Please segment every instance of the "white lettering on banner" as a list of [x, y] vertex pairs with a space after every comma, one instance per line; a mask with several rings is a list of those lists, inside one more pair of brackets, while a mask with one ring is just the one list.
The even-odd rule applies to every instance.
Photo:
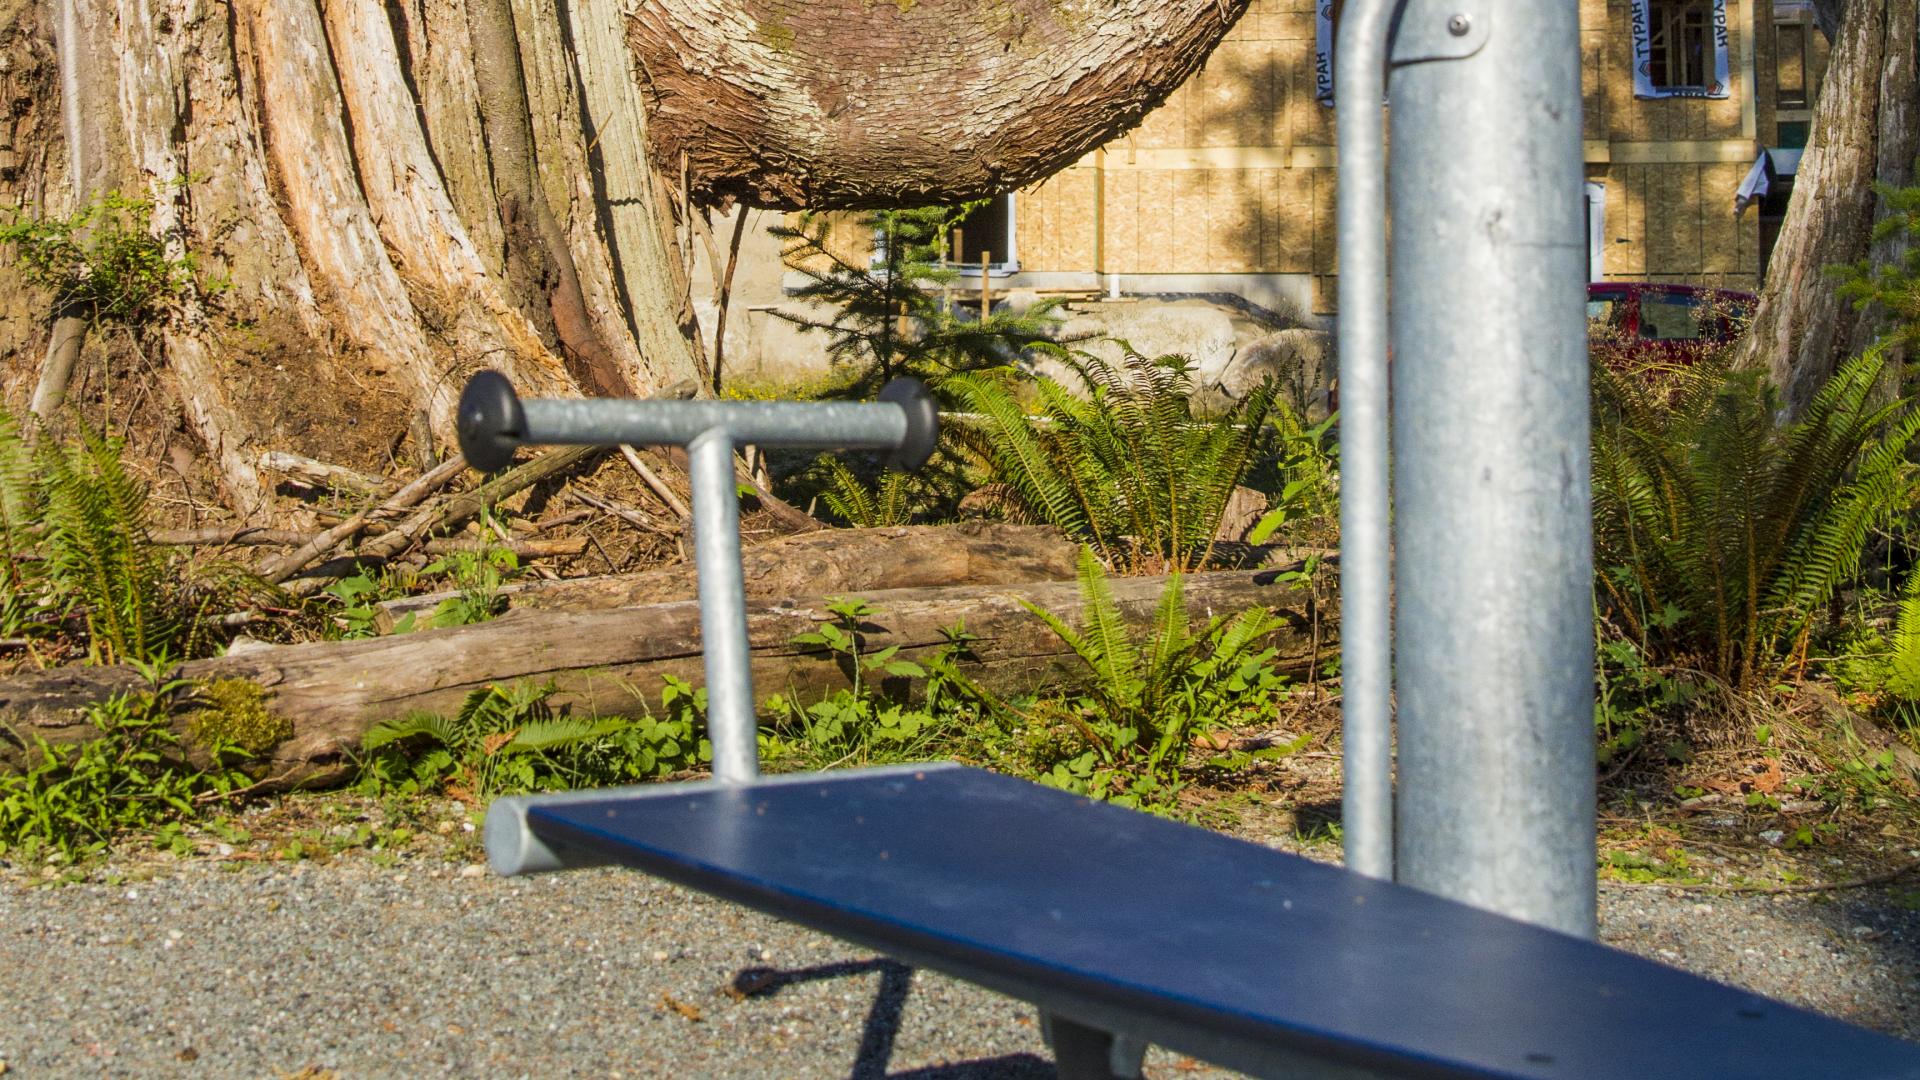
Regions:
[[1730, 97], [1730, 32], [1728, 26], [1727, 0], [1712, 0], [1712, 20], [1711, 37], [1714, 52], [1712, 69], [1707, 86], [1655, 86], [1651, 67], [1651, 6], [1655, 0], [1632, 0], [1630, 23], [1635, 96], [1643, 99], [1698, 98], [1724, 99]]
[[1319, 104], [1329, 106], [1333, 105], [1334, 91], [1335, 19], [1334, 14], [1335, 0], [1319, 0], [1317, 7], [1315, 73], [1315, 96]]

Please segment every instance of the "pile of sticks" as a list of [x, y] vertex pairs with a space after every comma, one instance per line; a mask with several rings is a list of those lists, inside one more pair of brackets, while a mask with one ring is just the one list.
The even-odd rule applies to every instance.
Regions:
[[[261, 468], [282, 474], [294, 485], [328, 491], [364, 507], [319, 532], [256, 526], [230, 526], [154, 531], [150, 538], [161, 545], [208, 547], [274, 547], [286, 549], [256, 565], [259, 577], [298, 595], [316, 593], [333, 578], [349, 575], [361, 564], [383, 563], [411, 554], [439, 555], [464, 550], [507, 550], [523, 561], [578, 556], [588, 549], [587, 537], [543, 538], [539, 534], [604, 516], [676, 542], [692, 520], [687, 502], [633, 449], [621, 446], [619, 452], [659, 505], [646, 511], [570, 486], [563, 496], [578, 507], [509, 528], [496, 519], [485, 519], [493, 536], [450, 537], [445, 534], [469, 526], [487, 510], [541, 482], [564, 477], [593, 463], [607, 450], [593, 446], [554, 449], [462, 491], [448, 491], [469, 468], [459, 454], [404, 483], [278, 450], [261, 455]], [[774, 515], [793, 531], [823, 527], [820, 522], [774, 497], [757, 482], [753, 485]], [[555, 577], [550, 569], [534, 567], [539, 577]]]

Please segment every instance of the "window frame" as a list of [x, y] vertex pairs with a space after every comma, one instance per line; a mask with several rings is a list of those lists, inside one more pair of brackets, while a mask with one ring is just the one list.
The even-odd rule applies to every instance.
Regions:
[[[1727, 16], [1727, 0], [1632, 0], [1630, 20], [1632, 67], [1636, 97], [1644, 99], [1693, 98], [1725, 99], [1731, 95], [1730, 33]], [[1655, 79], [1655, 49], [1658, 36], [1664, 59], [1662, 77], [1673, 76], [1673, 51], [1666, 39], [1673, 28], [1684, 19], [1687, 8], [1703, 9], [1705, 42], [1699, 64], [1700, 83], [1662, 84]], [[1683, 68], [1680, 73], [1683, 78], [1696, 74]]]

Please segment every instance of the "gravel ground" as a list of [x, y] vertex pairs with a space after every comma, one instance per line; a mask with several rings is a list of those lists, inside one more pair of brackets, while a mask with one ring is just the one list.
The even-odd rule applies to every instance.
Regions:
[[[435, 859], [417, 859], [387, 870], [358, 859], [325, 865], [186, 862], [149, 881], [36, 889], [0, 881], [0, 999], [12, 1006], [0, 1040], [6, 1075], [153, 1077], [607, 1076], [1020, 1078], [1053, 1076], [1030, 1010], [1022, 1004], [929, 973], [908, 973], [858, 949], [636, 874], [608, 870], [508, 881]], [[1664, 961], [1896, 1034], [1920, 1040], [1920, 910], [1902, 887], [1807, 895], [1724, 897], [1607, 887], [1602, 894], [1603, 939]], [[1156, 1051], [1148, 1075], [1198, 1077], [1226, 1074]], [[741, 978], [759, 985], [752, 997], [726, 993]]]

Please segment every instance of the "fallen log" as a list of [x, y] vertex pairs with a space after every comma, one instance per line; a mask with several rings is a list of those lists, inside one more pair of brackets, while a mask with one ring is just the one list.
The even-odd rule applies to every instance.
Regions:
[[[1074, 575], [1078, 548], [1054, 528], [978, 521], [951, 525], [821, 530], [780, 537], [743, 549], [743, 568], [748, 597], [767, 598], [986, 583], [1007, 584], [1068, 579]], [[688, 599], [696, 595], [695, 569], [689, 563], [636, 573], [514, 584], [501, 589], [511, 608], [584, 611]], [[409, 612], [423, 615], [457, 593], [443, 592], [382, 602], [375, 624], [385, 633]]]
[[[174, 677], [198, 680], [246, 679], [262, 687], [264, 707], [288, 722], [293, 733], [272, 752], [268, 773], [287, 786], [329, 783], [345, 775], [363, 734], [373, 723], [417, 710], [450, 714], [476, 688], [519, 680], [553, 680], [558, 703], [581, 713], [631, 714], [656, 701], [667, 676], [703, 683], [698, 603], [680, 601], [602, 611], [520, 611], [474, 626], [362, 640], [262, 647], [180, 666]], [[870, 649], [900, 646], [900, 658], [927, 659], [947, 644], [946, 630], [962, 623], [973, 638], [967, 674], [994, 691], [1017, 692], [1076, 675], [1077, 660], [1020, 598], [1075, 620], [1081, 606], [1076, 582], [1058, 581], [1015, 586], [987, 585], [863, 592], [876, 612], [861, 629]], [[55, 744], [82, 742], [95, 734], [82, 715], [89, 704], [143, 687], [141, 676], [129, 666], [102, 666], [31, 671], [0, 682], [0, 768], [19, 769], [39, 738]], [[1272, 570], [1204, 573], [1187, 577], [1185, 604], [1196, 621], [1264, 604], [1282, 615], [1286, 627], [1274, 636], [1277, 669], [1299, 675], [1311, 669], [1328, 650], [1329, 602]], [[823, 599], [750, 601], [749, 630], [756, 693], [813, 697], [848, 684], [836, 659], [794, 646], [794, 636], [832, 618]], [[1111, 588], [1125, 618], [1138, 627], [1150, 623], [1165, 578], [1115, 579]]]

